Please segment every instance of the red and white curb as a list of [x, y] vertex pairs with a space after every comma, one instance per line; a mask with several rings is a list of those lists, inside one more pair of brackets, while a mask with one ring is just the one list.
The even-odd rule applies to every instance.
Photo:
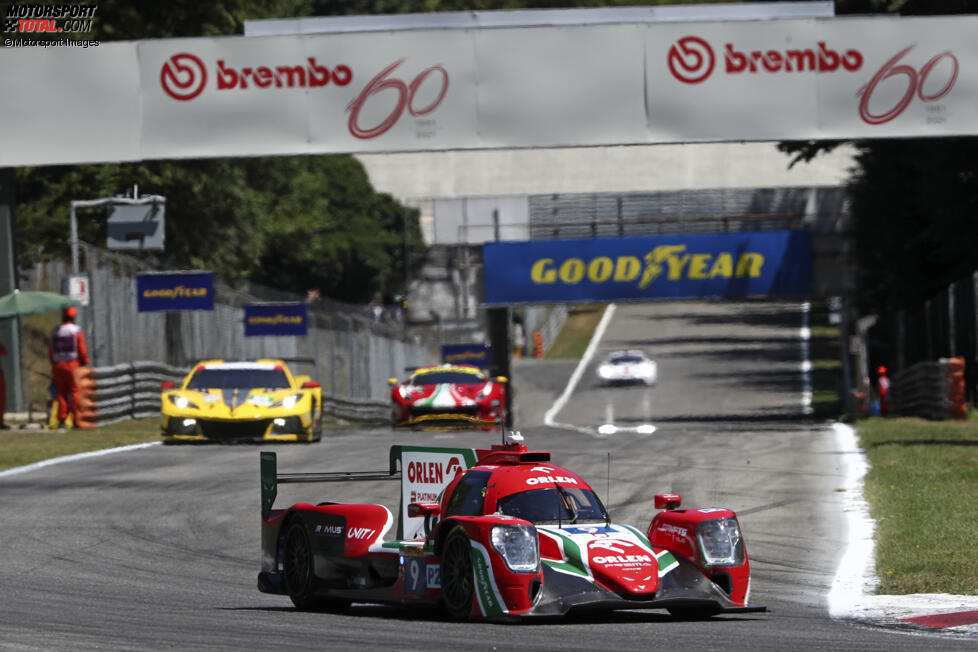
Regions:
[[833, 426], [838, 452], [844, 461], [846, 471], [845, 490], [845, 510], [849, 535], [847, 547], [834, 578], [828, 598], [830, 616], [839, 619], [855, 620], [883, 626], [906, 628], [908, 632], [965, 636], [969, 638], [978, 636], [978, 596], [966, 596], [943, 594], [880, 595], [874, 593], [879, 584], [875, 568], [873, 536], [875, 525], [863, 496], [864, 477], [869, 467], [863, 450], [859, 449], [855, 431], [847, 425], [836, 422]]

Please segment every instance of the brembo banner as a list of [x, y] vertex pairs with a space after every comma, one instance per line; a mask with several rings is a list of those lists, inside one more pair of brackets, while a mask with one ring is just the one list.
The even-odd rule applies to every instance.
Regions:
[[945, 17], [865, 17], [711, 23], [679, 23], [377, 32], [319, 35], [169, 39], [112, 43], [86, 48], [0, 47], [0, 117], [7, 126], [0, 142], [0, 166], [169, 158], [664, 143], [706, 141], [978, 135], [978, 15]]
[[483, 248], [484, 267], [493, 272], [485, 275], [485, 298], [488, 305], [505, 305], [519, 303], [556, 303], [717, 297], [728, 298], [773, 295], [805, 295], [811, 292], [811, 261], [809, 232], [805, 231], [767, 231], [721, 234], [687, 234], [679, 236], [648, 236], [624, 238], [565, 239], [486, 243]]

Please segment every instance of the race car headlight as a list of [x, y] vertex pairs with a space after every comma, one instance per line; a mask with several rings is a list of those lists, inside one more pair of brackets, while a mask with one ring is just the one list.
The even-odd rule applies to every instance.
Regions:
[[298, 401], [302, 398], [302, 394], [294, 394], [285, 397], [279, 400], [272, 403], [270, 407], [281, 407], [289, 409], [295, 406]]
[[601, 366], [598, 373], [600, 377], [605, 379], [613, 377], [613, 371], [610, 367], [606, 366]]
[[534, 527], [527, 525], [494, 525], [491, 530], [490, 538], [492, 546], [505, 562], [507, 567], [513, 572], [524, 573], [538, 572], [539, 566], [538, 536]]
[[185, 398], [187, 397], [176, 395], [167, 395], [168, 400], [176, 407], [180, 409], [190, 408], [195, 409], [199, 409], [199, 406]]
[[703, 521], [697, 525], [697, 536], [700, 546], [703, 561], [705, 566], [738, 566], [744, 563], [745, 557], [743, 539], [736, 518], [729, 517]]

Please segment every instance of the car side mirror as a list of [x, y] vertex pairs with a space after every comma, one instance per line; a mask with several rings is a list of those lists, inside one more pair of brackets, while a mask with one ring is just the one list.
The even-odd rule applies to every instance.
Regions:
[[394, 386], [398, 384], [398, 379], [396, 378], [389, 378], [387, 382], [389, 386]]
[[313, 381], [307, 381], [301, 384], [301, 388], [305, 389], [318, 388], [321, 386], [319, 382]]
[[423, 516], [426, 518], [440, 515], [440, 503], [420, 503], [414, 502], [408, 504], [407, 512], [409, 517], [419, 517]]
[[670, 510], [677, 509], [681, 504], [681, 496], [677, 494], [659, 494], [654, 496], [654, 505], [655, 509], [665, 509]]
[[426, 539], [430, 535], [436, 520], [440, 513], [440, 503], [409, 503], [407, 511], [409, 517], [415, 517], [424, 516], [424, 531]]
[[165, 390], [174, 389], [176, 384], [172, 381], [162, 381], [160, 387], [161, 385], [161, 390]]

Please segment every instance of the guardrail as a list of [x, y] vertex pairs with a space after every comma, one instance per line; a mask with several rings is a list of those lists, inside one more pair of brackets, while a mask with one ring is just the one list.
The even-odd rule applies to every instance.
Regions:
[[967, 409], [964, 376], [964, 358], [946, 358], [933, 362], [924, 362], [916, 364], [894, 375], [891, 388], [890, 409], [893, 414], [903, 416], [915, 416], [934, 420], [965, 419]]
[[[91, 383], [86, 383], [81, 401], [84, 405], [91, 401], [91, 409], [87, 410], [92, 425], [106, 425], [128, 419], [151, 417], [161, 415], [161, 382], [171, 381], [178, 385], [190, 370], [152, 361], [137, 361], [113, 366], [85, 369], [83, 374], [91, 379]], [[390, 423], [390, 403], [383, 401], [335, 396], [324, 392], [323, 397], [323, 421], [362, 423], [373, 425]]]

